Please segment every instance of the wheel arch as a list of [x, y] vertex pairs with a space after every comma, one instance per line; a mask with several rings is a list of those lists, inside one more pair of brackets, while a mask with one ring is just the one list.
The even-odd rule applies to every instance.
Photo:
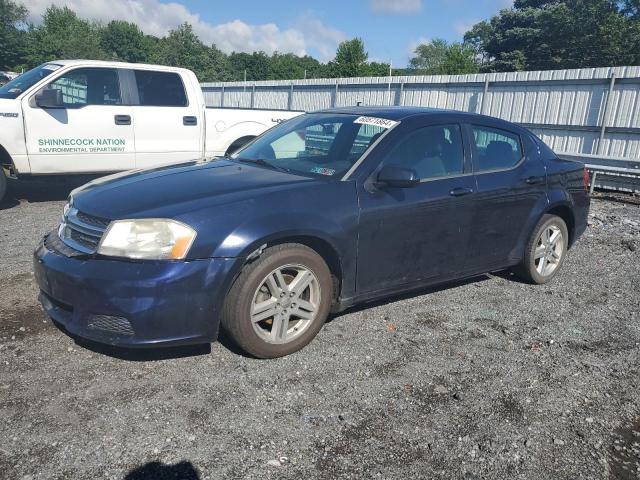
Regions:
[[560, 204], [551, 205], [545, 210], [544, 214], [555, 215], [559, 217], [564, 221], [567, 226], [568, 231], [569, 235], [568, 244], [570, 248], [575, 240], [575, 217], [572, 209], [570, 205], [563, 203], [558, 203]]
[[4, 148], [4, 146], [0, 144], [0, 167], [4, 167], [6, 169], [15, 169], [14, 163], [12, 158], [8, 151]]

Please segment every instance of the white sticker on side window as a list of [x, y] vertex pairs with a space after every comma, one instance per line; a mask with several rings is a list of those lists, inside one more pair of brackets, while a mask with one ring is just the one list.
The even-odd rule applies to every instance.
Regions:
[[366, 116], [361, 116], [354, 120], [354, 123], [361, 124], [372, 125], [388, 129], [394, 126], [399, 123], [399, 122], [386, 119], [382, 118]]

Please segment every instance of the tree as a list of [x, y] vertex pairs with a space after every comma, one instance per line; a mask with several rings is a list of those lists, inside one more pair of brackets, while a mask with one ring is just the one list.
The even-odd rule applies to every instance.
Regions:
[[414, 57], [410, 59], [410, 68], [416, 73], [434, 75], [446, 75], [476, 73], [479, 69], [479, 64], [476, 58], [476, 51], [472, 45], [457, 42], [449, 43], [445, 40], [436, 38], [430, 42], [418, 45], [414, 52]]
[[28, 12], [24, 6], [17, 4], [10, 0], [0, 0], [0, 70], [10, 70], [22, 63], [25, 51], [26, 35], [25, 29], [21, 27], [25, 24]]
[[640, 41], [639, 0], [515, 0], [513, 9], [505, 9], [488, 21], [477, 23], [465, 36], [465, 41], [477, 47], [484, 59], [482, 70], [489, 71], [536, 70], [626, 65], [640, 64]]
[[53, 6], [47, 8], [43, 18], [43, 22], [40, 26], [30, 29], [27, 40], [29, 45], [28, 62], [33, 65], [56, 59], [103, 59], [108, 57], [100, 46], [99, 26], [80, 19], [73, 11], [66, 7], [60, 8]]
[[184, 23], [174, 30], [171, 30], [167, 36], [159, 40], [154, 52], [151, 56], [151, 62], [172, 66], [176, 66], [193, 70], [200, 81], [210, 81], [216, 79], [216, 66], [215, 58], [211, 54], [211, 50], [204, 44], [200, 40], [193, 31], [193, 27], [189, 23]]
[[150, 54], [150, 48], [153, 43], [148, 40], [138, 26], [128, 22], [115, 20], [108, 23], [105, 27], [100, 30], [100, 44], [105, 53], [112, 59], [135, 63], [148, 61]]
[[368, 54], [365, 49], [364, 44], [361, 38], [354, 38], [354, 39], [341, 42], [337, 49], [336, 55], [333, 61], [329, 62], [328, 69], [331, 77], [351, 77], [364, 76], [367, 72]]
[[365, 49], [364, 43], [361, 38], [355, 38], [340, 43], [337, 49], [335, 58], [327, 64], [327, 72], [329, 77], [347, 77], [370, 76], [384, 76], [389, 74], [389, 64], [378, 62], [368, 62], [368, 53]]
[[246, 79], [251, 81], [264, 80], [268, 78], [269, 74], [269, 69], [270, 57], [264, 52], [256, 52], [250, 53], [238, 52], [234, 52], [229, 55], [229, 60], [233, 74], [233, 80], [240, 81], [244, 79], [244, 75], [246, 70]]

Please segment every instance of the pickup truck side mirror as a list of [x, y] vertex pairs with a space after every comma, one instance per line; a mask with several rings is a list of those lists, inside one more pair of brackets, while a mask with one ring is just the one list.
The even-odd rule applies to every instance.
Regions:
[[43, 108], [64, 108], [64, 104], [63, 100], [62, 91], [57, 89], [43, 89], [35, 95], [35, 102], [38, 107]]
[[379, 171], [376, 179], [375, 186], [382, 188], [406, 188], [413, 187], [420, 183], [420, 180], [414, 170], [394, 165], [386, 165]]

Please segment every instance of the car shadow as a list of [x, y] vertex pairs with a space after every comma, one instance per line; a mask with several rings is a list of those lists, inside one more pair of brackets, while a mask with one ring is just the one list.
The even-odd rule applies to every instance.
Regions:
[[434, 286], [419, 288], [358, 305], [348, 308], [344, 311], [332, 314], [327, 320], [327, 323], [331, 322], [340, 317], [372, 308], [386, 305], [411, 298], [438, 292], [458, 287], [481, 282], [492, 279], [489, 274], [483, 274], [464, 279], [448, 282]]
[[153, 461], [145, 464], [132, 470], [125, 476], [123, 480], [200, 480], [201, 478], [197, 470], [190, 461], [182, 461], [178, 463], [169, 465], [164, 464], [158, 461]]
[[4, 198], [0, 202], [0, 209], [8, 209], [16, 206], [23, 202], [36, 203], [52, 201], [61, 201], [66, 200], [72, 190], [90, 181], [100, 177], [102, 175], [84, 175], [80, 176], [71, 176], [57, 177], [53, 176], [23, 180], [8, 180], [7, 185], [7, 191]]
[[[66, 335], [71, 337], [78, 346], [99, 354], [122, 360], [134, 362], [148, 362], [207, 355], [212, 351], [211, 344], [203, 344], [175, 347], [155, 347], [131, 348], [117, 347], [91, 341], [71, 334], [61, 325], [54, 321], [53, 324]], [[341, 317], [371, 308], [381, 306], [419, 296], [425, 295], [471, 284], [476, 284], [490, 279], [494, 275], [512, 280], [519, 281], [517, 277], [506, 277], [509, 273], [500, 272], [493, 274], [484, 274], [431, 287], [421, 288], [351, 307], [339, 313], [331, 314], [327, 320], [327, 324]], [[221, 345], [232, 353], [242, 357], [255, 359], [255, 357], [245, 352], [229, 337], [221, 330], [217, 340]]]

